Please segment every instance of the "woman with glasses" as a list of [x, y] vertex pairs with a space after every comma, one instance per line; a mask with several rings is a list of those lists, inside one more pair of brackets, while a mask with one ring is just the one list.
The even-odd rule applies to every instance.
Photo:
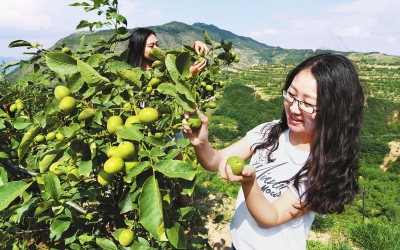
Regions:
[[[213, 149], [208, 140], [208, 118], [201, 114], [202, 126], [195, 131], [186, 126], [184, 132], [193, 145], [200, 164], [209, 171], [218, 171], [221, 178], [242, 184], [238, 195], [235, 213], [230, 226], [233, 249], [306, 249], [306, 242], [315, 213], [323, 215], [343, 212], [346, 204], [351, 203], [358, 192], [358, 163], [359, 137], [362, 124], [362, 112], [364, 100], [363, 92], [354, 66], [348, 59], [340, 55], [320, 54], [309, 58], [302, 62], [289, 73], [282, 91], [284, 109], [280, 119], [262, 124], [247, 132], [246, 136], [232, 145], [221, 150]], [[245, 160], [250, 159], [250, 164], [246, 166], [240, 175], [234, 175], [226, 160], [231, 156], [239, 156]], [[187, 113], [184, 122], [191, 115]]]

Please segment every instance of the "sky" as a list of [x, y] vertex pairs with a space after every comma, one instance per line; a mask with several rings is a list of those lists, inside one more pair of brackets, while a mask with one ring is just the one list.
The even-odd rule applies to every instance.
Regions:
[[[378, 52], [386, 54], [400, 56], [400, 0], [253, 0], [249, 1], [241, 0], [208, 0], [196, 1], [170, 0], [166, 1], [158, 0], [145, 1], [129, 0], [118, 0], [120, 13], [127, 18], [129, 29], [133, 28], [160, 25], [173, 21], [179, 21], [190, 25], [197, 22], [211, 24], [240, 36], [250, 37], [259, 42], [272, 46], [277, 46], [287, 49], [328, 49], [340, 51], [369, 52]], [[78, 31], [87, 31], [88, 29], [75, 30], [80, 20], [97, 21], [105, 21], [105, 16], [98, 16], [96, 12], [85, 12], [82, 7], [73, 7], [67, 5], [77, 2], [84, 2], [77, 0], [1, 0], [0, 27], [0, 56], [18, 58], [23, 57], [22, 52], [30, 50], [18, 48], [7, 48], [11, 41], [22, 39], [34, 43], [38, 40], [47, 49], [60, 39]], [[84, 0], [91, 4], [93, 0]]]

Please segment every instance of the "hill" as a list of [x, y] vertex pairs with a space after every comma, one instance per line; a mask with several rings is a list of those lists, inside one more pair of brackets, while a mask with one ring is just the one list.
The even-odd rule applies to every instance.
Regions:
[[[314, 51], [310, 49], [285, 49], [280, 47], [267, 45], [259, 42], [251, 38], [237, 35], [229, 31], [221, 29], [211, 24], [197, 23], [190, 25], [180, 22], [175, 21], [161, 25], [148, 27], [155, 31], [160, 42], [161, 49], [165, 50], [169, 48], [179, 48], [183, 45], [189, 45], [198, 40], [203, 40], [203, 30], [205, 30], [213, 42], [220, 42], [222, 38], [226, 42], [232, 42], [234, 51], [239, 55], [241, 59], [240, 63], [234, 65], [235, 69], [240, 69], [262, 64], [283, 63], [288, 63], [299, 62], [315, 53], [322, 52], [321, 50]], [[59, 40], [51, 49], [59, 47], [64, 43], [73, 50], [78, 48], [82, 36], [85, 35], [85, 39], [86, 43], [90, 44], [103, 38], [107, 40], [110, 36], [112, 32], [109, 30], [100, 30], [92, 32], [84, 31], [74, 33]], [[400, 56], [391, 56], [376, 52], [364, 53], [332, 51], [323, 51], [328, 52], [340, 53], [355, 61], [359, 61], [372, 64], [377, 64], [400, 65]], [[20, 76], [21, 71], [17, 69], [9, 74], [9, 79], [12, 81]], [[127, 41], [119, 43], [116, 48], [116, 52], [122, 52], [127, 46]], [[130, 29], [128, 33], [132, 33], [134, 29]]]

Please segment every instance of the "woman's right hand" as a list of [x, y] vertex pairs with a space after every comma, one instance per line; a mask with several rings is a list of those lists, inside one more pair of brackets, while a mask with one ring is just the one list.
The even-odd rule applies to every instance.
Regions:
[[[201, 113], [199, 109], [196, 109], [197, 114], [198, 114], [202, 124], [199, 129], [192, 129], [190, 126], [184, 125], [182, 130], [185, 134], [185, 135], [190, 141], [193, 146], [196, 146], [208, 141], [208, 133], [209, 135], [208, 128], [208, 119], [205, 115]], [[191, 114], [191, 113], [186, 111], [184, 114], [184, 118], [181, 123], [188, 123], [187, 119], [188, 120]]]

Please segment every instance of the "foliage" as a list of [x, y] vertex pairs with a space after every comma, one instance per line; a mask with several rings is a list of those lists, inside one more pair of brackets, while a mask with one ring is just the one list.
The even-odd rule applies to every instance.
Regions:
[[367, 224], [363, 224], [357, 225], [349, 231], [349, 237], [355, 244], [363, 249], [367, 250], [371, 249], [381, 249], [394, 250], [400, 248], [400, 231], [397, 226], [376, 224], [377, 223], [371, 223]]
[[[118, 13], [118, 1], [93, 0], [91, 5], [85, 2], [70, 4], [105, 15], [107, 22], [93, 22], [81, 21], [77, 28], [99, 28], [105, 26], [113, 28], [114, 32], [108, 40], [99, 40], [89, 45], [83, 35], [76, 50], [63, 44], [52, 51], [43, 49], [40, 43], [35, 44], [22, 40], [11, 42], [9, 47], [23, 47], [37, 49], [29, 60], [18, 62], [19, 67], [26, 72], [15, 84], [7, 86], [7, 91], [0, 101], [8, 107], [0, 112], [0, 135], [2, 142], [0, 146], [0, 206], [2, 239], [0, 246], [24, 244], [15, 239], [15, 233], [30, 232], [31, 226], [46, 232], [44, 241], [53, 247], [77, 249], [98, 247], [116, 249], [119, 244], [118, 238], [124, 228], [134, 231], [134, 240], [129, 249], [180, 249], [204, 247], [208, 245], [207, 240], [199, 238], [187, 242], [182, 224], [192, 219], [195, 212], [193, 207], [180, 208], [172, 202], [175, 194], [174, 187], [179, 184], [183, 194], [192, 195], [199, 166], [189, 142], [186, 138], [173, 139], [182, 127], [182, 116], [185, 111], [195, 111], [196, 107], [206, 112], [209, 103], [215, 99], [215, 92], [220, 86], [216, 79], [221, 68], [230, 65], [235, 59], [231, 56], [232, 42], [213, 43], [204, 30], [204, 42], [211, 47], [206, 70], [194, 75], [189, 74], [189, 67], [199, 57], [189, 45], [166, 50], [154, 49], [150, 55], [155, 61], [153, 70], [134, 69], [125, 62], [128, 50], [119, 53], [115, 52], [115, 45], [127, 32], [127, 20]], [[133, 168], [116, 173], [103, 174], [106, 161], [121, 163], [122, 152], [109, 158], [109, 149], [124, 142], [131, 142], [134, 146], [133, 151], [125, 152], [124, 165], [133, 164]], [[124, 122], [130, 116], [139, 116], [141, 123], [111, 125], [111, 116], [120, 116]], [[66, 86], [72, 93], [59, 101], [54, 94], [56, 86]], [[144, 107], [156, 110], [155, 122], [140, 115]], [[207, 91], [201, 82], [213, 86], [213, 90]], [[17, 105], [22, 108], [10, 111], [12, 105]], [[37, 135], [42, 135], [49, 138], [43, 141]], [[66, 98], [68, 109], [63, 108]], [[54, 131], [56, 138], [50, 136]]]

